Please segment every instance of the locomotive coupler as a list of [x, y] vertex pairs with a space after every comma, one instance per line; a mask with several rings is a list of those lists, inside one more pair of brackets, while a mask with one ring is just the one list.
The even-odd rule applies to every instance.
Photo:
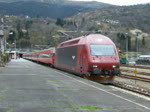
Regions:
[[120, 69], [113, 69], [112, 74], [115, 75], [120, 75], [121, 73]]
[[100, 75], [101, 74], [101, 70], [98, 68], [94, 68], [91, 73], [95, 75]]

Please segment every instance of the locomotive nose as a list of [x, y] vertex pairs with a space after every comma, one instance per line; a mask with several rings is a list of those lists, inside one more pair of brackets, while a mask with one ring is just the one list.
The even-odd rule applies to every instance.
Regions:
[[95, 64], [97, 63], [93, 64], [90, 66], [91, 71], [89, 73], [93, 75], [100, 76], [100, 75], [105, 76], [111, 76], [116, 75], [120, 75], [120, 73], [121, 73], [119, 68], [119, 64], [115, 63], [105, 63], [97, 64], [99, 63]]

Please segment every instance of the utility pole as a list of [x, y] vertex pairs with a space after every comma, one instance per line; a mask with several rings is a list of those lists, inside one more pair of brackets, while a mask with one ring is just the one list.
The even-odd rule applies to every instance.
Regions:
[[[3, 18], [0, 18], [0, 62], [2, 62], [3, 61], [2, 58], [3, 54], [4, 56], [4, 47], [5, 47], [4, 43], [4, 39], [3, 26]], [[2, 63], [0, 63], [0, 64], [1, 64]]]
[[138, 58], [139, 47], [138, 42], [138, 38], [139, 34], [137, 32], [136, 35], [136, 46], [137, 58]]
[[126, 58], [128, 61], [128, 35], [127, 37], [128, 33], [125, 34], [126, 42]]
[[4, 43], [5, 43], [3, 29], [3, 21], [4, 23], [3, 18], [1, 18], [0, 23], [0, 49], [2, 54], [4, 54], [4, 50], [5, 46]]

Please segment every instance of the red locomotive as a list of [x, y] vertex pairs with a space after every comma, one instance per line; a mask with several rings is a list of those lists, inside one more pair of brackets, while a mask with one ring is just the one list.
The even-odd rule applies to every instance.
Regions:
[[[38, 61], [45, 63], [49, 63], [57, 68], [72, 72], [77, 74], [83, 77], [88, 79], [93, 80], [104, 83], [112, 83], [115, 76], [120, 74], [120, 68], [119, 70], [120, 65], [119, 58], [115, 44], [107, 37], [100, 34], [89, 34], [91, 35], [87, 35], [76, 38], [60, 43], [57, 47], [55, 56], [49, 57], [50, 60], [53, 59], [53, 62], [48, 61], [39, 61], [45, 58], [39, 59], [43, 52], [39, 52], [39, 55], [38, 53], [28, 54], [30, 58], [31, 54], [34, 58], [36, 56], [37, 61]], [[25, 53], [24, 58], [26, 58], [26, 54]], [[35, 60], [34, 61], [36, 60], [32, 58], [31, 60]], [[49, 50], [45, 51], [48, 52], [49, 52]]]

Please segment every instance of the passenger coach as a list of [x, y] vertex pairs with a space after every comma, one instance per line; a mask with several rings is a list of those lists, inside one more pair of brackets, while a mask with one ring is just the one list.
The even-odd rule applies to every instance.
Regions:
[[54, 66], [55, 56], [55, 52], [56, 52], [54, 47], [44, 50], [36, 52], [23, 54], [23, 58], [34, 61], [41, 63], [47, 64], [53, 67]]

